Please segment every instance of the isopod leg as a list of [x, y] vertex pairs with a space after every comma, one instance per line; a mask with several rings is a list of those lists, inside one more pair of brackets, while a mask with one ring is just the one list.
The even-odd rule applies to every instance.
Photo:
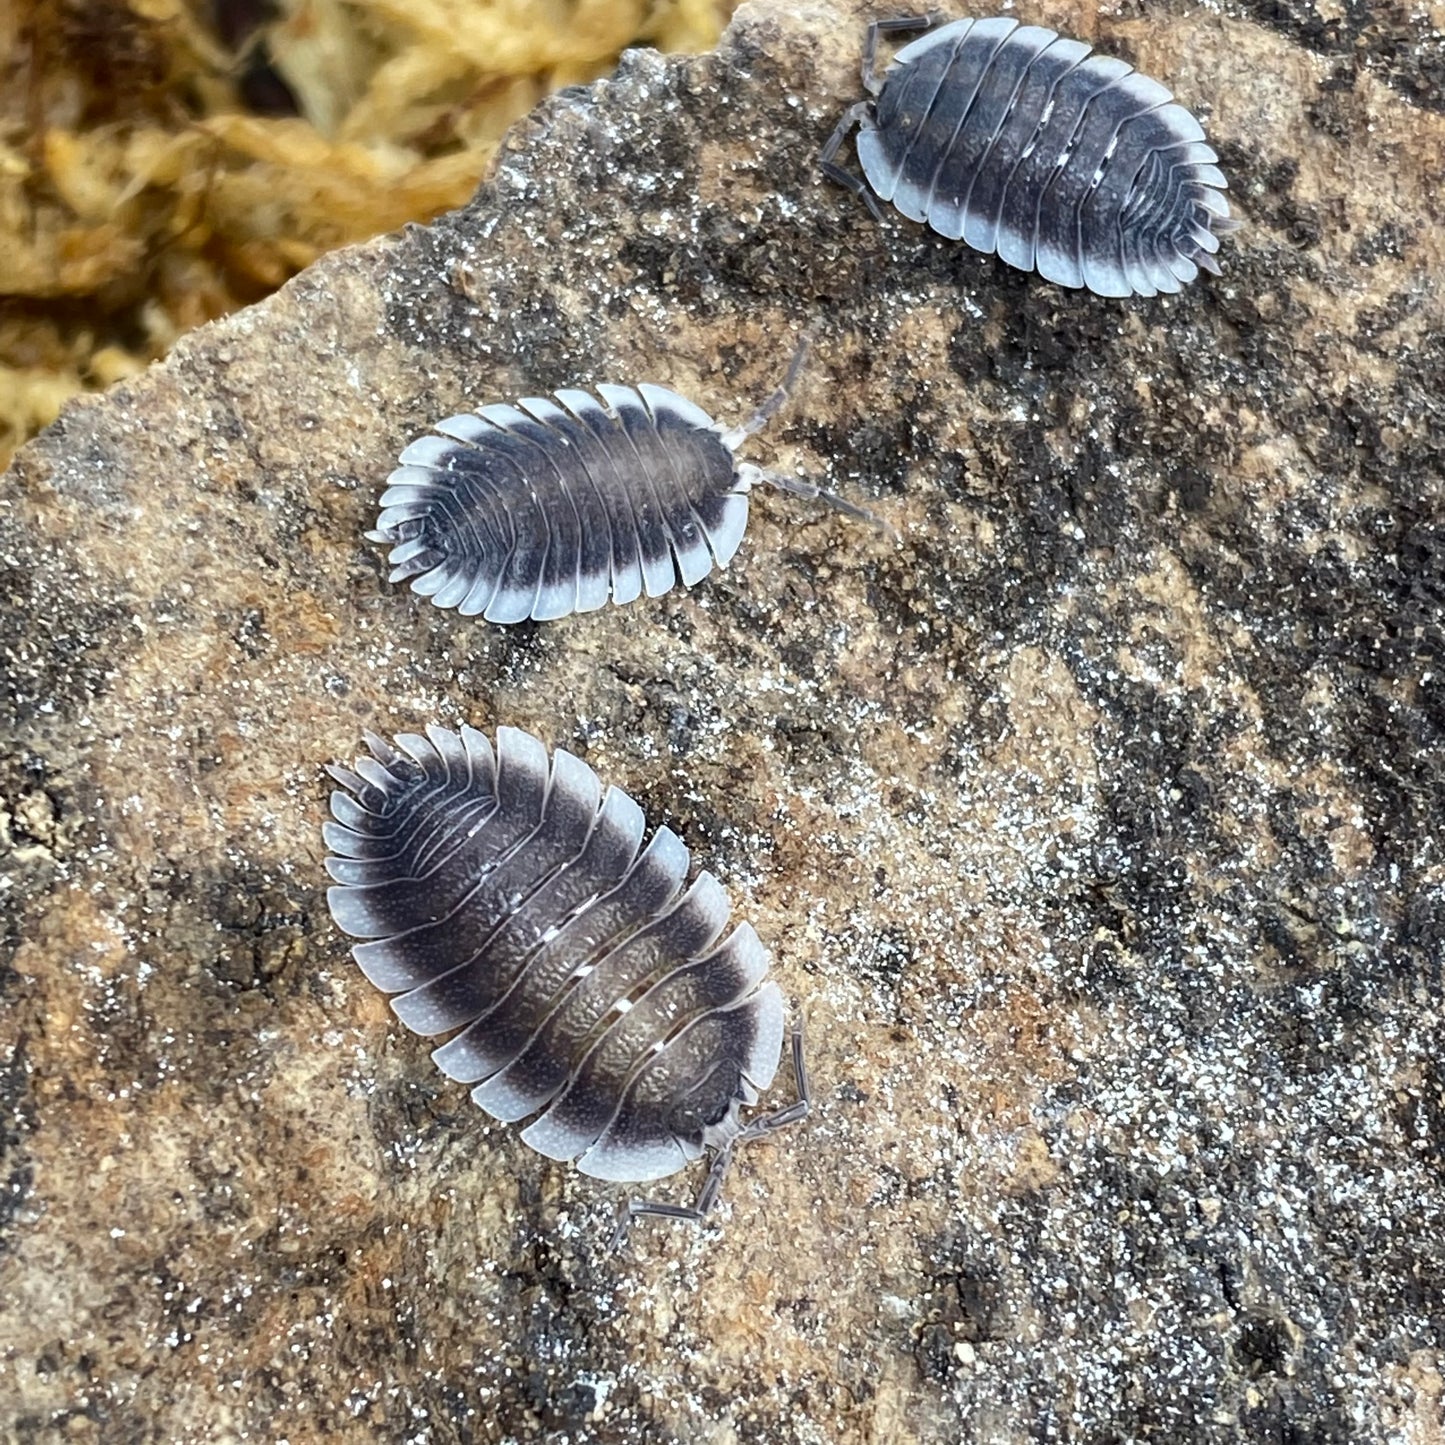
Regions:
[[811, 1110], [811, 1092], [803, 1053], [801, 1020], [795, 1020], [791, 1033], [791, 1054], [797, 1099], [794, 1103], [774, 1113], [750, 1122], [734, 1142], [734, 1145], [761, 1137], [799, 1122], [808, 1117]]
[[734, 1144], [730, 1143], [718, 1152], [713, 1161], [695, 1204], [688, 1206], [635, 1198], [628, 1199], [620, 1212], [618, 1222], [610, 1241], [609, 1248], [614, 1252], [621, 1248], [633, 1220], [642, 1216], [652, 1216], [699, 1223], [704, 1221], [716, 1202], [732, 1159]]
[[890, 34], [922, 29], [930, 29], [942, 23], [946, 18], [940, 11], [931, 11], [924, 15], [903, 16], [870, 22], [867, 29], [864, 46], [861, 70], [863, 87], [871, 94], [877, 94], [882, 85], [875, 74], [875, 67], [880, 34]]
[[874, 219], [881, 224], [883, 220], [882, 212], [868, 185], [862, 178], [852, 175], [834, 160], [844, 141], [854, 128], [869, 115], [868, 102], [860, 102], [849, 108], [840, 120], [819, 155], [818, 166], [824, 176], [843, 186], [865, 201]]

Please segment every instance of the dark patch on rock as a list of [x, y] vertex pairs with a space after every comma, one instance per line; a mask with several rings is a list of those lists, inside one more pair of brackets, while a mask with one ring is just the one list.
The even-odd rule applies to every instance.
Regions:
[[946, 1236], [927, 1250], [927, 1288], [917, 1302], [919, 1315], [915, 1330], [914, 1357], [922, 1377], [947, 1386], [965, 1367], [963, 1361], [977, 1359], [977, 1345], [1003, 1340], [1007, 1325], [1001, 1314], [1005, 1296], [1002, 1273], [995, 1261], [971, 1254], [966, 1240]]
[[1345, 64], [1375, 76], [1417, 106], [1437, 113], [1445, 112], [1445, 42], [1424, 13], [1410, 13], [1405, 5], [1378, 6], [1366, 0], [1347, 0], [1335, 11], [1324, 11], [1305, 0], [1241, 0], [1240, 11], [1317, 54], [1346, 56]]
[[196, 941], [190, 937], [191, 930], [211, 935], [205, 966], [214, 978], [226, 989], [259, 990], [271, 1000], [306, 986], [303, 965], [311, 955], [310, 940], [324, 915], [318, 888], [298, 889], [290, 880], [276, 879], [254, 866], [238, 866], [221, 876], [203, 879], [193, 876], [169, 883], [175, 901], [167, 927], [167, 938], [194, 954]]
[[892, 926], [876, 931], [871, 946], [859, 961], [861, 971], [874, 974], [892, 986], [897, 986], [903, 979], [909, 966], [915, 960], [916, 952], [906, 929], [898, 926]]
[[[0, 566], [0, 636], [10, 692], [7, 712], [12, 726], [58, 727], [103, 693], [118, 667], [133, 650], [136, 639], [123, 599], [88, 600], [89, 582], [56, 559], [33, 555], [25, 567]], [[8, 557], [17, 551], [1, 530], [0, 545]]]
[[24, 1038], [13, 1045], [8, 1059], [0, 1063], [0, 1255], [10, 1250], [10, 1231], [19, 1212], [26, 1207], [34, 1185], [34, 1167], [26, 1148], [26, 1139], [36, 1125], [36, 1107], [29, 1090], [28, 1051]]
[[1296, 1352], [1296, 1345], [1285, 1322], [1257, 1315], [1245, 1320], [1232, 1346], [1233, 1352], [1242, 1370], [1252, 1379], [1263, 1375], [1284, 1375], [1291, 1364]]

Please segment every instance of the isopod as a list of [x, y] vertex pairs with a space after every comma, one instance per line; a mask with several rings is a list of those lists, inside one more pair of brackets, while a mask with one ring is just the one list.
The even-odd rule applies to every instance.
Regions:
[[[1228, 184], [1199, 123], [1168, 91], [1121, 60], [1092, 53], [1088, 45], [1006, 17], [948, 22], [901, 48], [881, 81], [874, 73], [879, 33], [932, 26], [932, 18], [910, 17], [872, 23], [867, 30], [862, 67], [863, 85], [872, 97], [848, 109], [819, 156], [823, 173], [861, 195], [879, 221], [878, 199], [945, 236], [1062, 285], [1114, 297], [1178, 291], [1203, 268], [1218, 275], [1218, 236], [1237, 228], [1223, 194]], [[864, 182], [834, 162], [843, 141], [855, 126]]]
[[431, 1056], [446, 1077], [471, 1085], [471, 1099], [499, 1121], [526, 1122], [520, 1137], [541, 1153], [603, 1180], [642, 1182], [670, 1176], [712, 1149], [715, 1158], [694, 1206], [631, 1199], [618, 1226], [618, 1241], [632, 1217], [647, 1214], [701, 1220], [713, 1206], [736, 1146], [804, 1118], [810, 1109], [799, 1030], [791, 1033], [797, 1102], [744, 1124], [738, 1114], [769, 1089], [780, 1062], [785, 1008], [758, 936], [748, 922], [727, 931], [731, 902], [706, 870], [685, 888], [691, 854], [671, 828], [658, 827], [645, 848], [643, 812], [625, 791], [603, 785], [585, 762], [516, 728], [498, 728], [495, 752], [483, 732], [432, 726], [420, 734], [364, 735], [370, 754], [328, 772], [339, 783], [324, 830], [331, 918], [352, 939], [354, 960], [408, 1028], [423, 1036], [451, 1035]]
[[380, 499], [381, 513], [369, 539], [390, 546], [391, 582], [405, 581], [437, 605], [498, 623], [554, 619], [669, 591], [679, 579], [688, 588], [733, 558], [747, 526], [749, 489], [761, 481], [875, 521], [873, 514], [815, 486], [735, 459], [735, 449], [763, 428], [791, 393], [808, 351], [807, 340], [799, 347], [783, 383], [743, 426], [728, 429], [676, 392], [651, 384], [558, 390], [552, 398], [530, 398], [444, 419], [403, 451]]

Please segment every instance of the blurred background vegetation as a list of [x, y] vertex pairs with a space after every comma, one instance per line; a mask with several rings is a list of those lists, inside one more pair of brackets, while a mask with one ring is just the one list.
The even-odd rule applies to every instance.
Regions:
[[0, 466], [76, 392], [101, 388], [163, 355], [182, 332], [266, 295], [325, 251], [461, 205], [470, 197], [506, 128], [552, 90], [605, 75], [628, 45], [697, 52], [714, 46], [736, 0], [0, 0]]

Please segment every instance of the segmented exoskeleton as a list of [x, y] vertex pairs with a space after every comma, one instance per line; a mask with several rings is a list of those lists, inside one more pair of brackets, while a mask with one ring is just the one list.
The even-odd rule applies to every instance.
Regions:
[[[1228, 185], [1198, 121], [1161, 86], [1118, 59], [1093, 54], [1089, 45], [1007, 17], [949, 22], [902, 48], [881, 80], [873, 72], [879, 33], [933, 25], [930, 18], [912, 17], [870, 24], [865, 45], [862, 82], [874, 99], [850, 107], [825, 146], [819, 161], [824, 173], [860, 194], [881, 221], [875, 196], [938, 232], [1057, 283], [1115, 297], [1177, 291], [1203, 268], [1217, 273], [1218, 236], [1237, 227], [1222, 193]], [[844, 138], [855, 127], [865, 183], [834, 162]]]
[[712, 1148], [717, 1154], [699, 1200], [691, 1208], [633, 1199], [619, 1230], [637, 1213], [700, 1219], [711, 1208], [736, 1145], [806, 1116], [809, 1105], [799, 1033], [792, 1033], [798, 1103], [744, 1125], [738, 1110], [755, 1103], [775, 1077], [784, 1031], [784, 1002], [751, 924], [729, 928], [730, 900], [708, 871], [684, 887], [691, 855], [675, 833], [661, 826], [643, 848], [644, 815], [627, 793], [603, 786], [587, 764], [514, 728], [499, 728], [495, 753], [483, 733], [434, 727], [387, 742], [368, 733], [369, 756], [329, 770], [344, 790], [332, 793], [333, 822], [325, 823], [330, 914], [343, 932], [362, 940], [351, 951], [368, 980], [390, 995], [397, 1017], [419, 1035], [451, 1035], [432, 1055], [447, 1077], [472, 1085], [472, 1100], [500, 1121], [528, 1122], [520, 1137], [540, 1152], [604, 1180], [647, 1181], [670, 1175]]
[[445, 419], [404, 450], [381, 498], [381, 515], [369, 538], [392, 546], [390, 581], [406, 581], [437, 605], [498, 623], [552, 619], [668, 592], [678, 580], [689, 587], [732, 559], [747, 527], [749, 489], [761, 481], [873, 520], [871, 513], [806, 482], [781, 476], [734, 458], [736, 447], [763, 427], [790, 394], [808, 352], [806, 340], [798, 349], [784, 382], [744, 426], [726, 429], [687, 399], [661, 386], [597, 385], [595, 392], [570, 389]]

